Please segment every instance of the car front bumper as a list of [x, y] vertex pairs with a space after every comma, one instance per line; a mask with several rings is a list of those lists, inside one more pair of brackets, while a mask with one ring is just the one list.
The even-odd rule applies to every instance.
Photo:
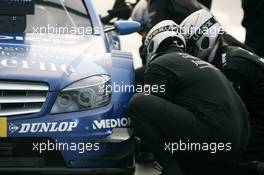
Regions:
[[[62, 171], [69, 172], [84, 168], [92, 172], [120, 170], [129, 170], [134, 168], [134, 151], [136, 143], [135, 139], [132, 137], [133, 131], [130, 123], [130, 119], [125, 116], [120, 116], [121, 113], [114, 117], [114, 105], [110, 104], [104, 107], [92, 110], [75, 113], [71, 113], [54, 115], [47, 115], [39, 117], [0, 118], [0, 171], [4, 171], [8, 170], [13, 171], [17, 170], [20, 171], [24, 170], [31, 171]], [[67, 149], [57, 149], [56, 146], [49, 150], [47, 144], [49, 143], [58, 144], [62, 143], [68, 145]], [[45, 148], [41, 151], [33, 148], [37, 143], [39, 146], [46, 144]], [[75, 143], [76, 150], [68, 149]], [[83, 149], [84, 145], [89, 143], [89, 149]], [[79, 143], [81, 143], [82, 151], [79, 150]], [[97, 144], [96, 150], [91, 145]]]

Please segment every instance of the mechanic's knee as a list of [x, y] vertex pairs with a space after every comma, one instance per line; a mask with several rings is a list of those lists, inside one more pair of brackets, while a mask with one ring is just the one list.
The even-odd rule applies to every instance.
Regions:
[[148, 106], [151, 102], [151, 96], [153, 95], [146, 95], [142, 93], [137, 93], [139, 94], [135, 94], [131, 99], [128, 105], [128, 110], [129, 114], [136, 115], [136, 116], [140, 116], [147, 111], [148, 107]]
[[153, 109], [153, 106], [157, 105], [161, 102], [159, 101], [165, 101], [159, 97], [152, 95], [146, 95], [142, 93], [137, 93], [139, 94], [135, 94], [131, 99], [128, 105], [128, 108], [132, 110], [134, 110], [134, 109], [138, 111], [142, 110], [142, 108], [144, 112], [145, 111], [149, 109]]
[[138, 93], [139, 94], [135, 94], [131, 99], [129, 102], [128, 107], [129, 113], [133, 113], [137, 112], [136, 113], [142, 110], [143, 107], [144, 109], [144, 103], [146, 96], [144, 94]]

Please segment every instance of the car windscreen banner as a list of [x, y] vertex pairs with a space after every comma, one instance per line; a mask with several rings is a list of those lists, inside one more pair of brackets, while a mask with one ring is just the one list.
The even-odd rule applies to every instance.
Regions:
[[35, 10], [35, 0], [0, 0], [0, 15], [8, 15], [12, 16], [23, 15], [27, 15], [34, 14]]

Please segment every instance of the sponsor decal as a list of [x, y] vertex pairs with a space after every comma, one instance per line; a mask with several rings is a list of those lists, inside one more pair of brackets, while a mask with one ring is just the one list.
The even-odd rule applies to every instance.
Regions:
[[10, 132], [10, 134], [11, 134], [15, 132], [19, 129], [19, 127], [11, 123], [11, 125], [10, 123], [8, 128]]
[[168, 26], [164, 26], [157, 29], [151, 33], [145, 41], [145, 45], [148, 46], [151, 42], [154, 37], [159, 34], [165, 32], [172, 32], [172, 37], [175, 35], [173, 32], [178, 32], [179, 34], [181, 29], [177, 26], [173, 25], [166, 25]]
[[208, 30], [214, 25], [218, 22], [216, 18], [214, 17], [211, 18], [202, 25], [194, 34], [191, 39], [190, 39], [192, 43], [194, 43], [198, 41], [206, 32]]
[[115, 119], [110, 119], [98, 120], [94, 120], [92, 125], [94, 130], [99, 129], [106, 129], [117, 128], [121, 128], [130, 127], [131, 125], [131, 119], [129, 118], [119, 118]]
[[11, 134], [15, 132], [17, 132], [21, 134], [30, 133], [45, 133], [64, 132], [70, 132], [74, 130], [78, 126], [78, 122], [76, 121], [74, 122], [56, 122], [38, 123], [23, 123], [19, 126], [10, 123], [8, 128], [10, 133]]
[[[31, 70], [35, 68], [41, 71], [57, 72], [61, 71], [69, 75], [76, 72], [75, 68], [72, 66], [71, 65], [69, 66], [65, 64], [59, 65], [52, 63], [39, 62], [32, 60], [28, 61], [26, 60], [8, 59], [2, 59], [0, 62], [0, 67], [8, 68], [12, 68], [14, 69], [19, 68]], [[0, 49], [1, 51], [1, 47]], [[2, 55], [1, 53], [0, 55]]]
[[222, 55], [222, 64], [224, 68], [227, 64], [227, 54], [225, 53], [223, 54]]
[[16, 36], [10, 36], [4, 35], [0, 35], [0, 40], [8, 40], [25, 41], [39, 41], [49, 43], [54, 43], [61, 44], [61, 43], [70, 45], [75, 44], [77, 43], [70, 40], [62, 40], [50, 38], [40, 37], [41, 36], [37, 37], [38, 36], [33, 37], [29, 37], [29, 36], [25, 38], [25, 37], [20, 35]]
[[216, 69], [214, 66], [209, 63], [206, 62], [201, 60], [192, 60], [192, 64], [193, 62], [199, 69], [210, 68]]
[[0, 117], [0, 138], [6, 138], [7, 136], [7, 118], [2, 117], [1, 119]]
[[8, 36], [0, 35], [0, 40], [14, 40], [23, 41], [24, 40], [23, 36]]

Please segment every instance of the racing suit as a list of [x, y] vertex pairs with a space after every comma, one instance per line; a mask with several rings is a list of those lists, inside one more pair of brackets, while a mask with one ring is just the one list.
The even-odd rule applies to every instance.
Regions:
[[242, 4], [244, 11], [244, 18], [242, 24], [245, 27], [246, 31], [246, 39], [245, 44], [246, 44], [254, 50], [259, 56], [264, 57], [264, 37], [263, 32], [264, 22], [263, 20], [264, 14], [263, 10], [264, 6], [264, 1], [262, 0], [242, 0]]
[[227, 33], [223, 34], [222, 36], [226, 43], [230, 46], [234, 46], [242, 48], [249, 51], [253, 53], [256, 53], [251, 49], [253, 48], [251, 48], [245, 44], [241, 42], [235, 38], [231, 35]]
[[251, 126], [251, 136], [249, 142], [246, 153], [242, 158], [243, 160], [248, 161], [264, 160], [264, 59], [250, 52], [238, 47], [225, 45], [221, 45], [218, 49], [212, 64], [222, 71], [225, 75], [232, 83], [234, 87], [244, 102], [250, 114]]
[[[159, 87], [164, 86], [166, 90], [162, 92], [153, 91], [152, 95], [136, 94], [131, 100], [129, 104], [129, 115], [134, 123], [135, 129], [142, 141], [154, 154], [156, 159], [165, 169], [165, 174], [181, 175], [182, 171], [187, 172], [191, 169], [208, 168], [210, 163], [218, 160], [227, 162], [239, 153], [243, 151], [247, 143], [249, 134], [249, 124], [248, 113], [243, 103], [229, 82], [221, 72], [212, 65], [201, 60], [188, 55], [173, 52], [159, 56], [152, 62], [148, 66], [145, 73], [145, 83], [149, 85], [150, 89], [155, 86]], [[197, 150], [177, 151], [173, 153], [169, 150], [165, 148], [165, 143], [181, 143], [187, 143], [199, 144], [208, 143], [232, 143], [232, 150], [226, 151], [219, 151], [213, 154], [208, 151]]]

